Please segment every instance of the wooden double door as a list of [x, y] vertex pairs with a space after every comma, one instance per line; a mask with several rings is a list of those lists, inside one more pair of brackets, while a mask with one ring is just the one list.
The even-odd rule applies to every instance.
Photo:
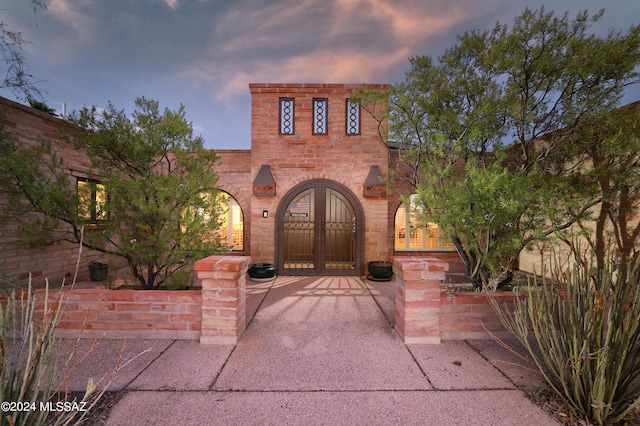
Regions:
[[363, 213], [359, 202], [350, 190], [337, 182], [323, 179], [318, 179], [305, 182], [295, 187], [283, 198], [277, 213], [277, 269], [279, 275], [361, 275], [363, 271]]

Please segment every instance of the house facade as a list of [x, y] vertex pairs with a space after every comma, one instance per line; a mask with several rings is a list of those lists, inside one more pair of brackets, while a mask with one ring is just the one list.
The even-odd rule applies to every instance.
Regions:
[[[363, 85], [349, 84], [250, 84], [251, 98], [251, 151], [220, 150], [219, 185], [233, 200], [229, 212], [237, 205], [242, 212], [243, 244], [239, 247], [233, 242], [229, 244], [231, 250], [249, 255], [254, 262], [274, 263], [279, 275], [367, 275], [366, 262], [406, 255], [431, 255], [458, 264], [460, 259], [452, 247], [443, 242], [434, 224], [429, 230], [410, 221], [410, 211], [402, 206], [401, 197], [412, 190], [399, 182], [388, 183], [388, 169], [398, 156], [380, 140], [379, 125], [370, 111], [351, 99]], [[368, 85], [369, 90], [384, 90], [387, 85]]]
[[[401, 196], [410, 193], [411, 188], [387, 180], [389, 167], [397, 160], [397, 154], [380, 140], [378, 121], [353, 98], [362, 85], [356, 84], [250, 84], [251, 100], [251, 150], [217, 150], [219, 161], [214, 171], [220, 176], [219, 185], [228, 208], [218, 235], [232, 254], [251, 256], [253, 262], [274, 263], [279, 275], [367, 275], [366, 262], [408, 255], [426, 255], [438, 257], [453, 264], [450, 270], [455, 272], [459, 259], [453, 248], [445, 242], [434, 224], [419, 224], [412, 216], [412, 211], [401, 203]], [[61, 244], [51, 247], [28, 249], [20, 246], [14, 237], [0, 229], [1, 272], [8, 277], [22, 283], [30, 274], [56, 282], [71, 274], [78, 259], [77, 246]], [[0, 109], [6, 128], [27, 144], [35, 144], [42, 138], [55, 141], [61, 120], [41, 112], [5, 99], [0, 99]], [[73, 182], [85, 182], [93, 177], [87, 175], [89, 162], [83, 153], [60, 151]], [[93, 260], [109, 261], [96, 252], [84, 250], [80, 260], [82, 266]], [[387, 85], [367, 85], [370, 90], [384, 90]], [[80, 280], [87, 274], [81, 266]]]
[[[42, 285], [46, 280], [53, 285], [58, 285], [63, 282], [70, 283], [76, 273], [76, 264], [80, 265], [78, 278], [81, 280], [88, 279], [89, 273], [87, 266], [91, 261], [102, 261], [110, 263], [114, 269], [124, 264], [113, 259], [106, 259], [102, 253], [84, 248], [80, 251], [78, 245], [62, 241], [49, 245], [30, 247], [21, 242], [21, 231], [16, 223], [9, 223], [4, 227], [0, 227], [0, 287], [17, 284], [23, 286], [28, 284], [30, 277], [34, 285]], [[92, 181], [97, 177], [91, 175], [89, 159], [82, 153], [56, 143], [60, 137], [59, 131], [62, 121], [54, 116], [18, 103], [0, 97], [0, 116], [7, 132], [11, 133], [25, 146], [36, 147], [43, 141], [51, 141], [57, 156], [64, 161], [64, 172], [68, 174], [70, 184], [80, 186]], [[0, 192], [0, 208], [4, 208], [5, 201]]]

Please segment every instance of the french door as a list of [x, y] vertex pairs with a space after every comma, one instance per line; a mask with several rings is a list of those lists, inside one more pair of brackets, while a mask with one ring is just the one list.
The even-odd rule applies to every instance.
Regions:
[[363, 217], [360, 204], [350, 190], [335, 182], [324, 180], [312, 180], [297, 186], [285, 196], [278, 211], [278, 273], [282, 275], [361, 275], [363, 259], [362, 241]]

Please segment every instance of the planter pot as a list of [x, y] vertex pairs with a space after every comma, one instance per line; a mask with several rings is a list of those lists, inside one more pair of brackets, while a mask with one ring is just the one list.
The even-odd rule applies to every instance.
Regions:
[[91, 281], [103, 281], [107, 279], [108, 271], [108, 265], [100, 262], [92, 261], [89, 263], [89, 267], [90, 277]]
[[385, 261], [373, 261], [367, 263], [369, 274], [367, 278], [373, 281], [390, 281], [392, 277], [393, 273], [392, 267], [392, 263]]
[[251, 265], [248, 269], [248, 274], [251, 279], [257, 280], [272, 279], [275, 275], [275, 265], [268, 263], [257, 263]]

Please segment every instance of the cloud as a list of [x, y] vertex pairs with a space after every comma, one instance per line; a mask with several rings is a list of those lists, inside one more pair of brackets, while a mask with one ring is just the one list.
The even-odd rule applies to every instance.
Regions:
[[408, 49], [400, 49], [392, 54], [385, 54], [373, 55], [365, 52], [351, 51], [336, 52], [332, 50], [321, 50], [312, 52], [308, 54], [290, 58], [278, 63], [267, 61], [257, 64], [253, 70], [235, 73], [231, 70], [222, 74], [220, 78], [222, 84], [214, 96], [219, 100], [229, 99], [235, 96], [248, 93], [248, 84], [260, 82], [285, 83], [331, 83], [335, 82], [346, 83], [355, 83], [372, 82], [378, 79], [390, 67], [406, 60], [408, 53]]
[[191, 82], [200, 89], [211, 91], [211, 97], [219, 101], [227, 101], [235, 96], [248, 94], [248, 83], [264, 82], [283, 83], [330, 83], [335, 82], [348, 83], [378, 82], [389, 69], [405, 62], [410, 54], [409, 48], [399, 47], [392, 52], [381, 51], [377, 52], [366, 51], [352, 47], [347, 47], [338, 50], [321, 48], [302, 54], [280, 59], [276, 61], [269, 58], [257, 58], [252, 61], [250, 67], [246, 66], [242, 67], [239, 63], [227, 64], [203, 63], [197, 67], [187, 67], [180, 74], [179, 79]]
[[[337, 33], [344, 32], [349, 26], [353, 19], [359, 20], [371, 25], [376, 25], [386, 30], [386, 35], [392, 37], [395, 41], [410, 45], [421, 41], [428, 37], [447, 29], [468, 18], [461, 7], [451, 6], [444, 8], [431, 4], [427, 7], [419, 1], [417, 5], [410, 2], [393, 2], [386, 0], [336, 0], [335, 28]], [[369, 33], [372, 28], [362, 28]]]
[[174, 10], [178, 9], [179, 5], [179, 0], [164, 0], [164, 1], [170, 8]]
[[314, 0], [291, 1], [268, 2], [264, 5], [253, 4], [249, 7], [236, 3], [228, 11], [223, 21], [219, 22], [215, 29], [215, 42], [222, 42], [221, 51], [225, 53], [233, 53], [261, 48], [271, 49], [282, 49], [300, 47], [304, 44], [321, 36], [331, 15], [328, 13], [331, 2], [318, 2]]
[[63, 0], [52, 0], [48, 6], [47, 13], [53, 14], [53, 17], [74, 33], [74, 39], [80, 42], [87, 42], [93, 39], [96, 32], [97, 21], [89, 14], [83, 12], [88, 3], [86, 0], [77, 1]]
[[294, 2], [282, 1], [247, 10], [239, 6], [228, 11], [225, 19], [214, 28], [215, 39], [199, 60], [184, 66], [180, 72], [181, 77], [204, 90], [209, 90], [213, 99], [227, 100], [236, 95], [247, 95], [250, 82], [381, 82], [391, 69], [397, 69], [409, 56], [425, 53], [420, 51], [427, 40], [469, 18], [463, 8], [402, 6], [386, 0], [334, 0], [330, 2], [318, 2], [311, 0]]

